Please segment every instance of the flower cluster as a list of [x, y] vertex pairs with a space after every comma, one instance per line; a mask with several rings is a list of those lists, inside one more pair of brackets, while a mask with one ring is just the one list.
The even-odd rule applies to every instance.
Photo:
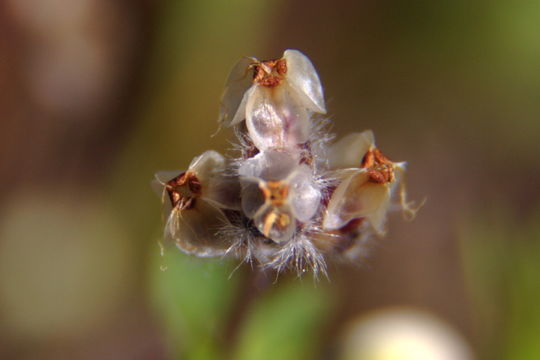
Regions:
[[401, 199], [399, 206], [408, 213], [414, 212], [406, 201], [402, 178], [406, 164], [391, 162], [376, 146], [371, 130], [351, 134], [335, 143], [326, 129], [327, 121], [323, 117], [326, 112], [323, 90], [317, 72], [308, 58], [297, 50], [286, 50], [280, 59], [261, 61], [254, 58], [243, 58], [232, 70], [227, 81], [221, 104], [219, 118], [220, 126], [234, 127], [239, 143], [239, 156], [228, 160], [215, 151], [208, 151], [195, 158], [186, 171], [155, 174], [167, 211], [165, 237], [186, 253], [202, 257], [233, 256], [279, 271], [291, 269], [301, 273], [311, 269], [315, 274], [326, 273], [326, 256], [354, 258], [362, 253], [365, 241], [373, 233], [383, 235], [386, 215], [394, 193], [399, 184]]

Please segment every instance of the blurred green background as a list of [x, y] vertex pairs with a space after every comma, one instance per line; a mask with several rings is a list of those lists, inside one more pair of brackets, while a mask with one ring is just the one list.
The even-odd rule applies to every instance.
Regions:
[[[540, 0], [414, 1], [294, 1], [4, 0], [0, 6], [0, 358], [5, 359], [434, 359], [540, 359], [540, 148]], [[263, 59], [279, 57], [286, 48], [298, 48], [312, 59], [324, 84], [333, 130], [339, 135], [372, 128], [380, 148], [395, 161], [408, 161], [409, 197], [428, 200], [413, 223], [404, 222], [399, 215], [391, 215], [388, 237], [374, 241], [371, 254], [356, 265], [330, 264], [330, 281], [283, 276], [277, 281], [247, 266], [224, 260], [202, 261], [169, 251], [160, 256], [160, 202], [148, 185], [156, 170], [185, 168], [193, 157], [208, 149], [229, 150], [232, 131], [223, 131], [215, 136], [219, 99], [228, 71], [241, 56], [250, 55]]]

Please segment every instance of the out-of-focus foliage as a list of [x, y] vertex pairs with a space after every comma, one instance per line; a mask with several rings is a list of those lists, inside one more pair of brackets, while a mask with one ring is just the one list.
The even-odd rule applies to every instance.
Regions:
[[[502, 208], [497, 212], [490, 212], [482, 217], [475, 217], [476, 221], [467, 221], [462, 233], [461, 242], [464, 263], [470, 292], [475, 302], [476, 324], [486, 358], [495, 359], [518, 359], [531, 360], [540, 358], [540, 344], [537, 337], [540, 332], [540, 309], [537, 304], [540, 297], [539, 275], [540, 270], [540, 212], [526, 220], [516, 218]], [[493, 345], [498, 343], [501, 347]]]
[[219, 344], [224, 340], [222, 335], [225, 328], [225, 322], [230, 315], [231, 308], [238, 288], [238, 276], [231, 276], [233, 269], [227, 261], [198, 259], [186, 256], [176, 249], [171, 249], [163, 252], [163, 257], [157, 251], [150, 266], [152, 270], [151, 281], [151, 291], [168, 335], [169, 347], [179, 354], [184, 354], [189, 359], [215, 359], [220, 358]]
[[249, 360], [253, 359], [264, 360], [281, 359], [285, 360], [302, 359], [313, 359], [320, 350], [321, 328], [328, 316], [330, 297], [325, 286], [317, 287], [307, 279], [306, 284], [298, 281], [283, 285], [281, 289], [277, 289], [271, 294], [258, 300], [247, 313], [247, 317], [240, 332], [240, 337], [234, 359], [243, 360]]

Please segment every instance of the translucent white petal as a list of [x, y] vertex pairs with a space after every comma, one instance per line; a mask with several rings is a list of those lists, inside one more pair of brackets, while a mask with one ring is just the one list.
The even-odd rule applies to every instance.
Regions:
[[353, 133], [346, 136], [332, 145], [328, 151], [328, 161], [330, 169], [337, 169], [344, 168], [359, 167], [365, 154], [374, 144], [374, 136], [372, 130], [367, 130], [361, 133]]
[[390, 190], [388, 184], [377, 184], [368, 182], [368, 178], [367, 173], [363, 172], [356, 175], [351, 176], [343, 181], [336, 189], [329, 203], [323, 226], [327, 229], [336, 229], [341, 227], [352, 219], [366, 217], [377, 233], [382, 233], [390, 198]]
[[310, 134], [310, 121], [305, 107], [300, 104], [298, 99], [287, 84], [283, 82], [278, 86], [271, 88], [257, 86], [247, 101], [246, 108], [246, 114], [247, 128], [251, 139], [256, 147], [261, 151], [270, 148], [292, 148], [307, 141]]
[[220, 229], [226, 224], [227, 220], [220, 210], [201, 199], [197, 199], [195, 206], [191, 209], [179, 210], [173, 210], [170, 215], [166, 227], [166, 239], [173, 242], [178, 248], [186, 253], [202, 257], [206, 257], [223, 256], [231, 244], [229, 240], [217, 235]]
[[241, 206], [240, 194], [241, 186], [238, 177], [226, 176], [222, 174], [216, 174], [208, 183], [206, 187], [203, 190], [202, 196], [207, 200], [215, 203], [222, 208], [239, 210]]
[[248, 67], [256, 60], [249, 58], [242, 58], [232, 69], [226, 82], [225, 89], [222, 96], [219, 115], [219, 122], [225, 126], [231, 126], [236, 124], [245, 119], [245, 105], [248, 91], [253, 84], [253, 79], [252, 72]]
[[267, 206], [257, 213], [254, 218], [254, 223], [262, 234], [278, 243], [290, 240], [294, 234], [296, 229], [296, 222], [292, 214], [287, 207], [279, 208]]
[[329, 203], [327, 207], [325, 216], [323, 222], [323, 228], [325, 229], [332, 230], [340, 228], [353, 218], [342, 212], [343, 205], [346, 200], [345, 196], [349, 185], [354, 176], [355, 175], [351, 175], [343, 178], [339, 185], [333, 193]]
[[242, 179], [242, 209], [245, 215], [250, 218], [253, 218], [254, 216], [265, 203], [265, 199], [259, 185], [259, 181], [256, 179]]
[[199, 180], [202, 181], [213, 175], [213, 173], [222, 171], [225, 166], [225, 159], [222, 155], [215, 151], [209, 150], [198, 156], [193, 159], [189, 166], [189, 170], [195, 173]]
[[245, 160], [239, 168], [238, 172], [240, 176], [247, 177], [253, 177], [262, 179], [266, 181], [271, 180], [275, 181], [287, 178], [297, 166], [299, 161], [299, 156], [298, 152], [272, 150], [268, 150], [258, 154], [252, 158]]
[[311, 61], [303, 54], [299, 51], [289, 49], [284, 52], [284, 58], [287, 63], [287, 70], [286, 79], [290, 86], [297, 92], [298, 96], [301, 100], [301, 104], [306, 108], [312, 111], [325, 114], [326, 110], [323, 91], [318, 75]]
[[289, 180], [290, 185], [289, 202], [295, 217], [301, 222], [305, 222], [312, 218], [319, 208], [321, 197], [321, 191], [315, 184], [312, 171], [307, 165], [300, 165]]
[[189, 171], [194, 174], [201, 187], [201, 193], [199, 196], [223, 208], [236, 209], [240, 209], [240, 185], [237, 177], [226, 175], [225, 172], [226, 163], [224, 157], [216, 151], [210, 150], [193, 159], [189, 167]]

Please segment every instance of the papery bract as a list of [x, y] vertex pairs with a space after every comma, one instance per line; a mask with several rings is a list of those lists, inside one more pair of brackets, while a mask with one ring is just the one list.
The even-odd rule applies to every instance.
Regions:
[[288, 70], [287, 81], [291, 87], [295, 89], [301, 100], [301, 103], [309, 110], [319, 113], [325, 114], [326, 112], [323, 90], [321, 83], [316, 70], [310, 60], [298, 50], [290, 49], [285, 51], [283, 57], [286, 61]]

